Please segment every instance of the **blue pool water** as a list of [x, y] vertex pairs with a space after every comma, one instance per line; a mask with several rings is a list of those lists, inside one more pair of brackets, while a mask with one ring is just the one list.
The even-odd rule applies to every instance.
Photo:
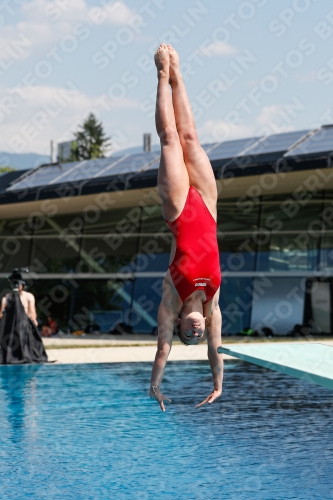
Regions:
[[303, 500], [333, 499], [332, 457], [333, 445], [333, 393], [323, 388], [240, 362], [226, 364], [223, 398], [196, 411], [193, 407], [209, 394], [212, 386], [209, 363], [184, 363], [168, 364], [163, 389], [173, 401], [163, 414], [156, 403], [146, 396], [152, 366], [146, 363], [89, 365], [0, 367], [0, 499], [76, 499], [168, 499]]

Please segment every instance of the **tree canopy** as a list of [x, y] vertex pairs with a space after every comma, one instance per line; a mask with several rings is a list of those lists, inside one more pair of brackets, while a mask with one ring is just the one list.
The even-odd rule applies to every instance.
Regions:
[[87, 118], [83, 123], [80, 128], [75, 134], [76, 144], [73, 150], [73, 159], [80, 161], [87, 159], [91, 159], [105, 157], [106, 152], [111, 148], [111, 138], [106, 136], [101, 122], [99, 122], [94, 114], [90, 113]]
[[15, 171], [16, 171], [16, 169], [12, 167], [8, 166], [0, 166], [0, 175], [2, 175], [4, 173]]

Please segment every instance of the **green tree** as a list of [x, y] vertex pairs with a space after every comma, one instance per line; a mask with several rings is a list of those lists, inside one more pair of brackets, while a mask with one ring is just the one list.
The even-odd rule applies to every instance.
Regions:
[[0, 175], [2, 175], [4, 173], [15, 171], [16, 171], [16, 169], [12, 167], [8, 166], [0, 166]]
[[81, 161], [87, 159], [91, 159], [105, 157], [106, 152], [111, 146], [111, 141], [109, 137], [106, 137], [102, 123], [97, 120], [96, 116], [91, 112], [87, 118], [81, 126], [81, 130], [77, 131], [74, 135], [76, 140], [76, 146], [73, 150], [73, 160], [77, 160]]

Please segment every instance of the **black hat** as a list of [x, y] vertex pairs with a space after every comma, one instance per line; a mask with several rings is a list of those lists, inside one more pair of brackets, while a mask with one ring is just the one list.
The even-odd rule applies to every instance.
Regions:
[[14, 283], [19, 285], [23, 285], [25, 284], [25, 280], [24, 280], [20, 271], [18, 268], [15, 268], [9, 276], [8, 279], [11, 283]]

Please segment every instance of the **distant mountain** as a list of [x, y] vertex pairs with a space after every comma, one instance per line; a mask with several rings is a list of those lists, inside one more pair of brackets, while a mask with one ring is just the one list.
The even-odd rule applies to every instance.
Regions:
[[[33, 169], [42, 164], [46, 163], [50, 163], [50, 157], [42, 155], [35, 153], [16, 153], [0, 152], [0, 166], [9, 166], [14, 168], [18, 170]], [[120, 156], [130, 154], [135, 154], [144, 152], [142, 146], [138, 146], [112, 152], [112, 156]], [[158, 153], [160, 149], [159, 145], [152, 146], [152, 150]]]
[[[135, 146], [137, 147], [133, 147], [116, 151], [112, 152], [112, 156], [120, 156], [128, 154], [132, 154], [143, 153], [143, 147], [141, 146]], [[152, 151], [154, 151], [158, 153], [160, 152], [160, 146], [158, 145], [153, 145], [152, 147]]]
[[50, 157], [41, 155], [36, 153], [16, 153], [0, 152], [0, 166], [9, 166], [17, 169], [18, 170], [31, 169], [36, 167], [44, 163], [50, 163]]

